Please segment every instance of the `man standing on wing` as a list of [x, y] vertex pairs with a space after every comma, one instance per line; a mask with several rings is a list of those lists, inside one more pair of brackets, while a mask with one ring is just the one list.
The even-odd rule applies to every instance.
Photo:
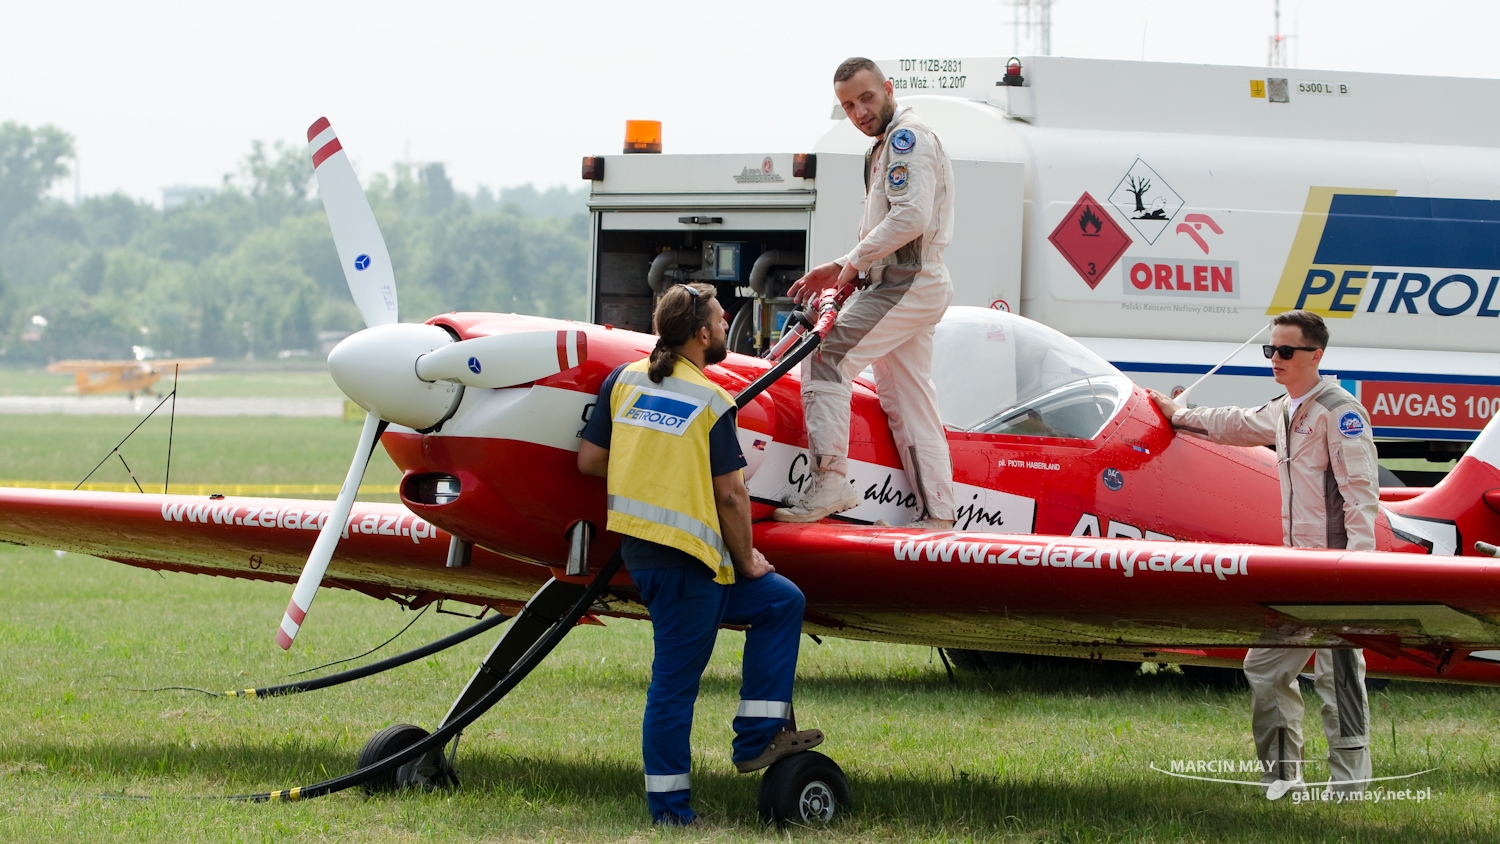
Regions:
[[867, 194], [858, 245], [842, 259], [815, 267], [791, 287], [790, 294], [801, 304], [812, 300], [829, 287], [863, 278], [869, 285], [848, 302], [818, 352], [803, 364], [801, 384], [812, 471], [809, 485], [773, 514], [777, 521], [812, 522], [857, 506], [860, 500], [848, 482], [848, 448], [853, 378], [871, 364], [881, 405], [887, 415], [907, 475], [921, 508], [912, 527], [950, 529], [955, 515], [951, 460], [931, 377], [934, 329], [952, 300], [952, 286], [941, 258], [953, 231], [953, 172], [939, 139], [910, 109], [896, 107], [892, 85], [869, 58], [850, 58], [837, 67], [834, 91], [853, 125], [876, 140], [866, 154], [865, 175]]
[[[1152, 390], [1153, 400], [1178, 431], [1222, 444], [1242, 446], [1275, 445], [1279, 465], [1284, 544], [1293, 547], [1374, 550], [1379, 491], [1377, 455], [1366, 410], [1332, 377], [1320, 377], [1318, 368], [1328, 341], [1328, 329], [1319, 315], [1298, 309], [1273, 318], [1270, 345], [1262, 347], [1272, 363], [1275, 378], [1288, 392], [1259, 408], [1180, 408], [1171, 398]], [[1372, 773], [1364, 657], [1359, 649], [1258, 647], [1248, 651], [1243, 668], [1252, 691], [1252, 726], [1265, 786], [1280, 782], [1301, 785], [1303, 700], [1297, 678], [1311, 656], [1316, 653], [1315, 686], [1323, 702], [1322, 717], [1328, 743], [1331, 789], [1346, 792], [1363, 790]]]
[[698, 817], [690, 806], [690, 735], [700, 678], [710, 657], [721, 623], [746, 627], [740, 705], [734, 721], [733, 762], [742, 774], [764, 768], [786, 755], [813, 748], [824, 739], [820, 730], [795, 731], [791, 702], [805, 600], [797, 586], [778, 574], [752, 543], [749, 496], [740, 470], [747, 464], [737, 441], [734, 397], [705, 377], [703, 370], [727, 357], [727, 325], [712, 285], [674, 286], [661, 297], [652, 320], [659, 339], [649, 358], [618, 368], [606, 378], [583, 432], [577, 463], [581, 473], [607, 478], [608, 529], [624, 535], [620, 552], [653, 622], [654, 654], [644, 716], [642, 739], [648, 807], [656, 824], [688, 825]]

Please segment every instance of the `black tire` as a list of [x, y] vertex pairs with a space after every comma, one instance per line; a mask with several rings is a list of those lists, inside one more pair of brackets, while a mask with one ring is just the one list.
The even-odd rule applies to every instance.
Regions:
[[[364, 768], [414, 745], [431, 734], [424, 729], [411, 724], [395, 724], [379, 731], [370, 739], [362, 750], [357, 762], [357, 768]], [[369, 794], [395, 791], [411, 783], [403, 782], [402, 773], [408, 766], [403, 766], [364, 782], [361, 787]], [[441, 748], [436, 751], [438, 761], [442, 761]], [[446, 764], [442, 762], [441, 767], [446, 769]]]
[[805, 751], [780, 760], [769, 767], [762, 778], [757, 801], [760, 818], [764, 823], [784, 827], [791, 825], [811, 826], [828, 824], [850, 809], [852, 802], [851, 791], [846, 777], [838, 765], [824, 755], [815, 751]]

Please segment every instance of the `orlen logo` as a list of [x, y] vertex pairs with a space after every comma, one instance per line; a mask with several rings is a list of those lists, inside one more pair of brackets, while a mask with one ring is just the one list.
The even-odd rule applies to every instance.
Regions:
[[1124, 294], [1131, 296], [1161, 296], [1230, 299], [1239, 299], [1239, 264], [1232, 261], [1204, 261], [1158, 258], [1140, 258], [1122, 265], [1124, 280]]
[[1328, 317], [1350, 318], [1359, 313], [1496, 317], [1500, 311], [1500, 201], [1396, 196], [1394, 191], [1312, 187], [1282, 276], [1266, 313], [1271, 314], [1302, 307]]

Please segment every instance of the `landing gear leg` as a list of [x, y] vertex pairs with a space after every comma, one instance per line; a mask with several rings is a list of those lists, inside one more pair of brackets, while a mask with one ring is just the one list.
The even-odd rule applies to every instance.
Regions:
[[[588, 586], [552, 579], [537, 592], [508, 626], [445, 716], [439, 730], [467, 711], [505, 680], [515, 667], [575, 606], [588, 590]], [[459, 784], [453, 765], [459, 733], [452, 738], [455, 754], [444, 756], [443, 746], [435, 747], [401, 766], [361, 783], [368, 794], [408, 787], [434, 789]], [[431, 734], [414, 725], [400, 724], [382, 730], [368, 742], [361, 754], [358, 767], [363, 769], [416, 744]], [[608, 575], [615, 567], [610, 565], [601, 575]]]

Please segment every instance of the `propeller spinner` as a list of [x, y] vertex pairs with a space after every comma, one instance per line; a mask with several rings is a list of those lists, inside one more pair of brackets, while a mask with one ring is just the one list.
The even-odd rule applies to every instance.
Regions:
[[587, 360], [586, 334], [577, 330], [545, 330], [488, 336], [458, 341], [437, 325], [398, 323], [396, 285], [389, 255], [371, 208], [339, 140], [326, 117], [318, 119], [308, 130], [309, 149], [331, 231], [350, 291], [367, 327], [342, 341], [329, 356], [330, 372], [342, 391], [368, 412], [355, 453], [328, 521], [323, 526], [296, 586], [276, 636], [278, 646], [288, 650], [303, 624], [344, 529], [374, 446], [390, 422], [422, 431], [433, 429], [455, 413], [466, 387], [495, 388], [525, 384], [577, 366]]

